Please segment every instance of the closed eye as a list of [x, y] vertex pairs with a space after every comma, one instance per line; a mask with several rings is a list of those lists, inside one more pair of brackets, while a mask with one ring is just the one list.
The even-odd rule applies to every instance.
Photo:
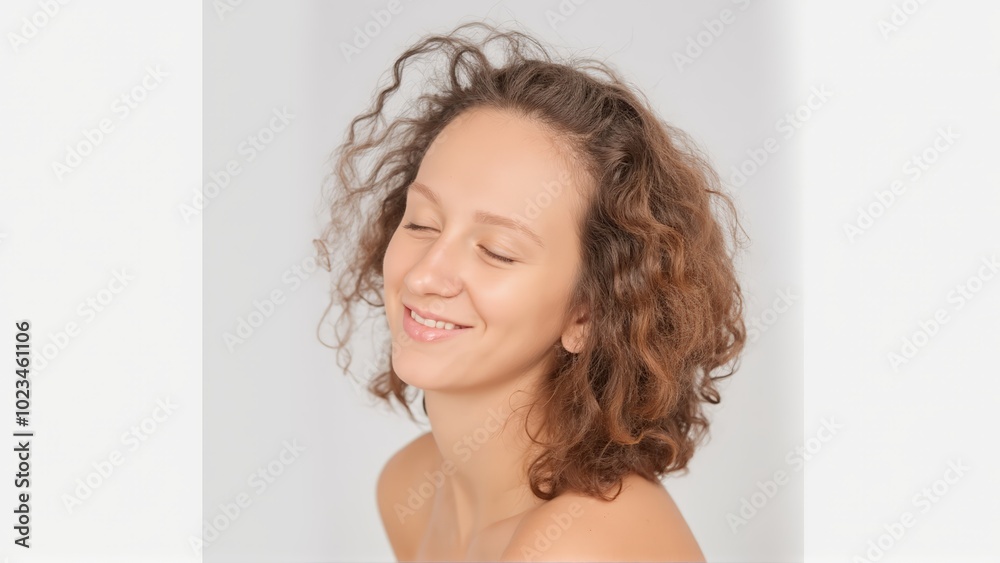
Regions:
[[492, 258], [496, 260], [501, 261], [505, 263], [513, 263], [515, 260], [502, 256], [498, 255], [490, 251], [484, 247], [480, 246], [487, 255]]
[[[505, 263], [512, 263], [516, 261], [514, 260], [494, 253], [480, 245], [480, 248], [492, 259]], [[411, 222], [408, 222], [402, 227], [409, 230], [418, 231], [433, 230], [432, 228], [415, 224]]]

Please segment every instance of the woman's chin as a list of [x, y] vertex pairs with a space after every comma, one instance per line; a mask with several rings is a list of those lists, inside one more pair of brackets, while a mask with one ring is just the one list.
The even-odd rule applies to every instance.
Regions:
[[409, 386], [425, 390], [438, 388], [441, 384], [440, 375], [425, 367], [410, 365], [407, 361], [393, 362], [393, 368], [397, 376], [401, 380]]

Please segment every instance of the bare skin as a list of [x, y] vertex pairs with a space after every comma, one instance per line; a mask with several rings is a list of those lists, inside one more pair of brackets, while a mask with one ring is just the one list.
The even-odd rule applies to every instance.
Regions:
[[459, 532], [465, 525], [456, 514], [454, 491], [448, 480], [415, 510], [400, 510], [401, 505], [406, 507], [410, 489], [417, 490], [430, 481], [425, 474], [441, 470], [443, 461], [430, 432], [403, 447], [386, 465], [379, 479], [378, 498], [384, 526], [398, 561], [679, 561], [704, 562], [704, 556], [678, 508], [662, 486], [634, 475], [625, 479], [621, 494], [610, 502], [575, 494], [563, 494], [550, 501], [524, 499], [522, 505], [477, 526], [464, 539]]
[[[551, 132], [534, 121], [505, 111], [473, 108], [448, 125], [428, 151], [409, 190], [403, 219], [389, 244], [383, 264], [386, 317], [393, 337], [392, 366], [403, 381], [423, 390], [432, 431], [404, 447], [388, 461], [379, 478], [378, 501], [385, 528], [398, 560], [560, 561], [667, 560], [700, 561], [704, 559], [689, 528], [663, 486], [629, 475], [620, 496], [609, 502], [568, 493], [544, 502], [532, 494], [526, 475], [527, 464], [538, 453], [524, 429], [541, 430], [536, 420], [524, 420], [536, 383], [547, 374], [558, 345], [573, 353], [581, 348], [589, 327], [587, 310], [569, 311], [569, 299], [582, 264], [578, 227], [590, 185], [578, 174], [579, 164]], [[412, 338], [405, 328], [412, 308], [468, 328], [435, 342]], [[513, 228], [494, 218], [484, 220], [484, 211], [518, 222], [524, 228]]]

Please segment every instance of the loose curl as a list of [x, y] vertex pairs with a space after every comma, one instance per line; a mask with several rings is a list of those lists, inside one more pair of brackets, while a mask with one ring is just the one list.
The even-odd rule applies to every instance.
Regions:
[[[382, 308], [383, 264], [387, 246], [404, 213], [407, 188], [415, 178], [423, 156], [444, 127], [470, 108], [491, 108], [516, 112], [545, 126], [577, 156], [590, 185], [580, 230], [582, 271], [571, 301], [571, 311], [582, 305], [591, 317], [585, 343], [576, 355], [558, 347], [552, 369], [540, 384], [532, 409], [538, 408], [546, 438], [530, 437], [543, 448], [527, 469], [531, 490], [546, 501], [570, 490], [606, 499], [634, 472], [652, 481], [672, 472], [683, 470], [708, 431], [707, 405], [721, 402], [717, 382], [735, 373], [746, 338], [742, 295], [733, 263], [741, 230], [731, 198], [721, 191], [719, 178], [705, 157], [684, 132], [659, 119], [645, 98], [631, 90], [611, 67], [593, 59], [570, 58], [561, 62], [531, 36], [475, 22], [461, 25], [449, 34], [428, 36], [403, 53], [393, 64], [391, 83], [379, 90], [370, 110], [353, 119], [344, 143], [333, 153], [329, 208], [331, 215], [320, 242], [324, 252], [347, 256], [344, 271], [334, 275], [331, 305], [341, 305], [336, 334], [339, 365], [347, 371], [351, 361], [347, 345], [355, 326], [352, 308], [363, 301], [376, 310]], [[387, 125], [387, 105], [403, 84], [403, 70], [416, 59], [444, 55], [446, 63], [418, 84], [423, 93]], [[396, 374], [390, 365], [370, 379], [369, 390], [380, 399], [401, 404], [412, 419], [408, 386]], [[494, 65], [486, 54], [491, 47], [499, 47], [503, 63]], [[485, 31], [478, 41], [465, 32]]]

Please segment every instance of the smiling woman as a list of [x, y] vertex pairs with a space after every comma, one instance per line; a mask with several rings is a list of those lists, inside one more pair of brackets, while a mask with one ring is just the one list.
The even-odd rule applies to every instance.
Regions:
[[[720, 192], [714, 171], [681, 131], [667, 124], [605, 64], [590, 60], [557, 61], [540, 43], [525, 34], [468, 23], [448, 35], [427, 37], [402, 54], [393, 66], [391, 83], [379, 91], [372, 109], [355, 118], [336, 155], [330, 195], [331, 220], [320, 242], [346, 257], [346, 269], [337, 273], [332, 302], [340, 311], [338, 341], [342, 368], [348, 369], [353, 306], [361, 302], [383, 309], [390, 333], [388, 369], [370, 381], [373, 394], [409, 409], [420, 389], [431, 431], [405, 446], [387, 462], [378, 480], [378, 501], [388, 538], [399, 560], [703, 560], [701, 549], [659, 478], [684, 469], [709, 426], [702, 406], [720, 401], [716, 381], [733, 373], [745, 340], [743, 306], [730, 244], [740, 231], [730, 199]], [[387, 104], [401, 89], [407, 65], [444, 57], [439, 73], [419, 86], [423, 93], [402, 113], [387, 121]], [[712, 205], [715, 198], [732, 219], [728, 233]], [[501, 59], [494, 64], [486, 52], [498, 46]]]

